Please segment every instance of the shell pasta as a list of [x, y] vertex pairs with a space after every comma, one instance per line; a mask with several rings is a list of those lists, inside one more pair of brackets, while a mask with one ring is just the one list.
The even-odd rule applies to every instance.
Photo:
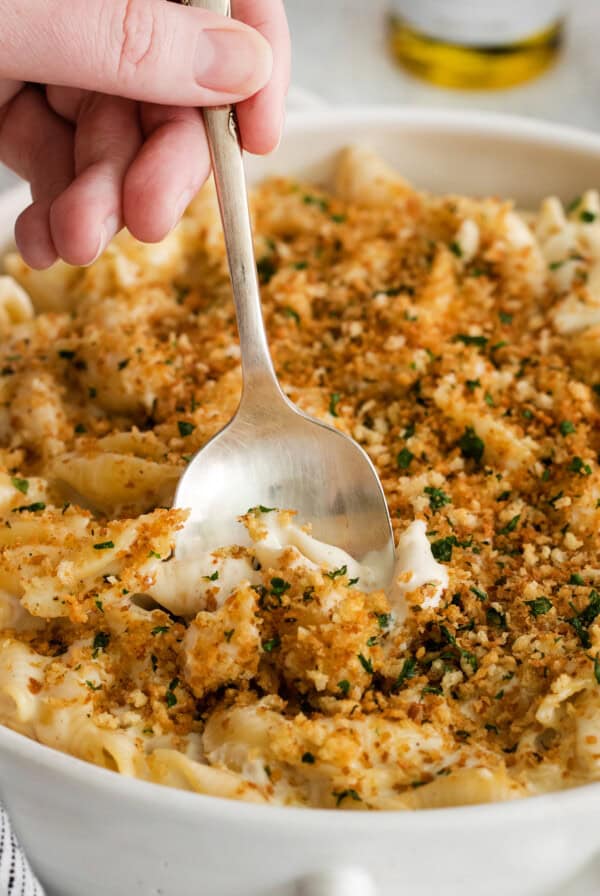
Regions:
[[514, 799], [600, 779], [600, 199], [592, 189], [566, 207], [555, 197], [544, 200], [538, 212], [521, 213], [507, 200], [421, 193], [367, 149], [345, 150], [329, 189], [280, 178], [263, 183], [252, 196], [258, 270], [273, 359], [285, 392], [302, 410], [352, 436], [369, 453], [382, 479], [396, 532], [397, 566], [392, 589], [382, 590], [374, 569], [315, 539], [290, 508], [253, 507], [239, 520], [239, 539], [213, 552], [179, 552], [176, 540], [187, 513], [171, 508], [175, 486], [190, 457], [230, 419], [239, 401], [242, 374], [224, 249], [213, 188], [205, 187], [174, 232], [162, 244], [147, 248], [121, 233], [92, 267], [77, 270], [60, 263], [40, 274], [9, 253], [0, 282], [0, 722], [41, 743], [125, 775], [214, 796], [260, 803], [355, 810], [410, 810]]

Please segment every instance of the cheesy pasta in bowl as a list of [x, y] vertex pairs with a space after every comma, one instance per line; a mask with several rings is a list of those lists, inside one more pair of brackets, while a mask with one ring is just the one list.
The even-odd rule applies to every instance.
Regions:
[[398, 562], [392, 588], [383, 592], [374, 568], [318, 541], [291, 508], [253, 507], [239, 520], [239, 540], [212, 553], [179, 553], [176, 540], [186, 513], [170, 508], [174, 490], [189, 458], [231, 418], [240, 396], [239, 352], [216, 199], [209, 185], [193, 203], [180, 226], [159, 246], [143, 247], [122, 233], [91, 268], [31, 271], [16, 254], [7, 254], [0, 288], [0, 723], [46, 746], [131, 778], [247, 803], [364, 813], [502, 803], [600, 780], [600, 441], [600, 202], [594, 184], [565, 202], [551, 196], [524, 213], [510, 199], [423, 192], [366, 147], [354, 146], [338, 154], [335, 176], [325, 186], [291, 176], [267, 179], [255, 189], [252, 200], [264, 311], [275, 365], [286, 394], [304, 411], [350, 435], [365, 448], [379, 472], [394, 522]]

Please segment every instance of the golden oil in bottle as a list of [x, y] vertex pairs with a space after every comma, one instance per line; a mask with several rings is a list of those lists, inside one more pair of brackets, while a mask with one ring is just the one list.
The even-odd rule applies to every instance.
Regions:
[[389, 0], [392, 4], [390, 20], [392, 50], [397, 60], [412, 73], [437, 85], [454, 88], [493, 89], [509, 87], [533, 78], [548, 68], [557, 57], [563, 37], [564, 0]]

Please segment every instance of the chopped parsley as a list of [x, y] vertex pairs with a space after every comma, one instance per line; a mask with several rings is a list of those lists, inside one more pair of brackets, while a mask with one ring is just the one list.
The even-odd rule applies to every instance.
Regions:
[[407, 657], [404, 661], [402, 668], [395, 682], [392, 687], [393, 692], [399, 690], [405, 682], [415, 677], [417, 672], [417, 663], [415, 659], [411, 657]]
[[521, 514], [517, 514], [503, 527], [498, 531], [498, 534], [503, 535], [507, 535], [513, 532], [517, 527], [521, 517]]
[[475, 586], [471, 586], [470, 591], [476, 596], [479, 601], [483, 602], [487, 600], [488, 596], [486, 591]]
[[460, 244], [455, 240], [449, 243], [449, 247], [450, 251], [458, 258], [462, 258], [463, 253]]
[[503, 502], [509, 499], [510, 497], [511, 492], [509, 491], [503, 491], [496, 499], [497, 502]]
[[574, 585], [584, 585], [584, 580], [582, 576], [577, 573], [572, 573], [569, 579], [569, 584]]
[[104, 550], [112, 549], [116, 546], [112, 540], [109, 540], [104, 542], [96, 543], [93, 546], [94, 549], [99, 551]]
[[275, 650], [281, 646], [281, 641], [280, 636], [276, 635], [272, 638], [262, 642], [262, 646], [265, 653], [271, 653]]
[[559, 427], [560, 433], [564, 436], [574, 433], [576, 430], [575, 425], [571, 421], [567, 420], [560, 421]]
[[587, 210], [582, 210], [579, 216], [580, 220], [585, 223], [592, 223], [596, 220], [597, 216], [595, 213]]
[[358, 658], [363, 668], [367, 674], [372, 675], [373, 673], [373, 667], [371, 658], [366, 658], [362, 653], [358, 653]]
[[13, 512], [36, 512], [45, 510], [46, 506], [45, 502], [35, 502], [28, 505], [23, 505], [16, 508], [13, 508]]
[[168, 708], [171, 708], [176, 705], [178, 701], [175, 693], [174, 692], [179, 684], [179, 678], [174, 678], [170, 683], [166, 692], [165, 697], [166, 703]]
[[336, 800], [336, 807], [339, 807], [345, 799], [350, 798], [355, 801], [362, 801], [361, 797], [358, 794], [355, 789], [347, 789], [342, 791], [333, 791], [332, 795]]
[[404, 470], [408, 469], [411, 463], [414, 458], [414, 454], [405, 446], [397, 455], [397, 462], [398, 468]]
[[196, 425], [190, 422], [184, 421], [178, 421], [178, 429], [181, 436], [184, 437], [190, 436], [196, 428]]
[[484, 400], [487, 405], [491, 407], [494, 407], [495, 405], [493, 397], [490, 393], [486, 391], [484, 396]]
[[150, 550], [148, 556], [152, 558], [159, 559], [161, 559], [161, 554], [153, 550]]
[[454, 336], [452, 340], [454, 342], [460, 342], [468, 346], [476, 346], [480, 348], [485, 348], [489, 341], [488, 337], [481, 335], [472, 335], [460, 333]]
[[485, 449], [485, 445], [483, 441], [477, 434], [473, 427], [467, 427], [460, 439], [458, 444], [463, 457], [467, 459], [473, 459], [477, 464], [481, 461], [483, 457]]
[[110, 633], [102, 631], [100, 631], [95, 634], [93, 641], [93, 650], [92, 654], [93, 658], [97, 657], [100, 651], [105, 651], [110, 641]]
[[326, 572], [325, 575], [332, 580], [334, 580], [339, 577], [345, 576], [347, 573], [347, 565], [344, 565], [334, 570]]
[[594, 676], [597, 683], [600, 684], [600, 654], [597, 654], [594, 660]]
[[212, 574], [204, 576], [203, 577], [204, 580], [209, 581], [215, 581], [219, 579], [219, 571], [215, 570]]
[[252, 513], [256, 514], [260, 512], [261, 513], [268, 513], [272, 512], [276, 510], [276, 508], [267, 507], [263, 505], [259, 505], [248, 509], [247, 513]]
[[118, 362], [118, 369], [121, 370], [125, 369], [128, 365], [130, 363], [130, 359], [124, 359]]
[[588, 606], [574, 617], [567, 619], [567, 621], [574, 629], [579, 638], [582, 645], [586, 649], [591, 648], [591, 641], [588, 630], [597, 617], [600, 613], [600, 594], [594, 588], [590, 593]]
[[314, 755], [310, 752], [306, 751], [302, 756], [302, 760], [301, 761], [306, 764], [315, 764], [315, 759]]
[[161, 625], [156, 627], [152, 629], [151, 634], [154, 636], [165, 633], [169, 630], [168, 626]]
[[228, 644], [231, 640], [235, 631], [235, 629], [233, 628], [228, 630], [224, 631], [224, 637]]
[[431, 550], [435, 559], [441, 562], [450, 562], [452, 559], [453, 548], [456, 547], [466, 548], [471, 546], [471, 541], [459, 541], [455, 535], [451, 535], [437, 540], [431, 543]]
[[342, 214], [333, 214], [330, 219], [336, 223], [344, 223], [346, 220], [346, 215]]
[[470, 391], [474, 391], [477, 388], [481, 387], [481, 383], [479, 378], [472, 380], [469, 379], [465, 381], [465, 384]]
[[271, 593], [275, 596], [280, 597], [291, 588], [291, 584], [283, 579], [279, 577], [271, 578]]
[[300, 316], [297, 311], [292, 308], [288, 306], [283, 309], [283, 313], [288, 317], [293, 319], [297, 325], [300, 325], [301, 320]]
[[421, 694], [424, 695], [430, 694], [440, 696], [444, 693], [440, 686], [434, 686], [428, 685], [422, 688]]
[[87, 680], [86, 679], [85, 683], [88, 688], [93, 691], [97, 691], [101, 689], [102, 685], [101, 684], [97, 685], [92, 682], [93, 681]]
[[589, 464], [585, 463], [580, 456], [574, 456], [571, 460], [569, 467], [569, 471], [572, 472], [577, 473], [583, 476], [589, 476], [592, 474], [592, 470]]
[[501, 311], [499, 313], [499, 318], [502, 324], [508, 325], [512, 324], [513, 320], [513, 314]]
[[436, 512], [445, 506], [452, 503], [451, 498], [441, 489], [430, 486], [426, 486], [424, 489], [424, 494], [428, 495], [430, 508], [434, 512]]
[[151, 663], [153, 671], [156, 672], [158, 667], [158, 660], [155, 654], [151, 654]]
[[547, 614], [553, 607], [552, 603], [546, 596], [541, 596], [541, 597], [531, 600], [525, 602], [530, 609], [530, 613], [535, 617]]
[[75, 357], [76, 351], [63, 349], [58, 351], [58, 356], [63, 359], [67, 360], [71, 360]]
[[488, 607], [486, 613], [486, 620], [488, 625], [502, 629], [506, 629], [506, 618], [505, 614], [493, 607]]
[[294, 265], [293, 266], [295, 270], [304, 270], [308, 268], [308, 262], [306, 261], [301, 261], [294, 263]]
[[303, 195], [303, 203], [307, 205], [318, 205], [321, 211], [327, 211], [329, 207], [329, 203], [325, 199], [309, 194]]
[[103, 613], [104, 611], [103, 606], [103, 602], [99, 599], [95, 599], [95, 604], [99, 612]]
[[347, 697], [350, 689], [350, 682], [345, 679], [338, 682], [337, 686], [344, 696]]
[[276, 266], [272, 258], [268, 256], [265, 256], [257, 262], [257, 271], [260, 283], [264, 285], [268, 284], [275, 274], [277, 270]]
[[378, 624], [380, 629], [386, 629], [390, 627], [391, 621], [391, 617], [392, 619], [391, 613], [377, 613], [376, 616], [377, 616]]
[[17, 477], [11, 477], [11, 482], [14, 488], [15, 488], [23, 494], [27, 494], [29, 487], [29, 480]]
[[330, 397], [329, 408], [329, 412], [332, 416], [337, 417], [339, 416], [337, 412], [337, 406], [342, 396], [338, 393], [332, 393]]

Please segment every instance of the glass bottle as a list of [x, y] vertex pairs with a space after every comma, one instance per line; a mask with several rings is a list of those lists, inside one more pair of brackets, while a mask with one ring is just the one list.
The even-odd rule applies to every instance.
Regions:
[[505, 88], [525, 81], [541, 73], [556, 59], [563, 38], [565, 0], [391, 0], [390, 26], [392, 50], [397, 60], [412, 73], [438, 85], [456, 88], [486, 89]]

